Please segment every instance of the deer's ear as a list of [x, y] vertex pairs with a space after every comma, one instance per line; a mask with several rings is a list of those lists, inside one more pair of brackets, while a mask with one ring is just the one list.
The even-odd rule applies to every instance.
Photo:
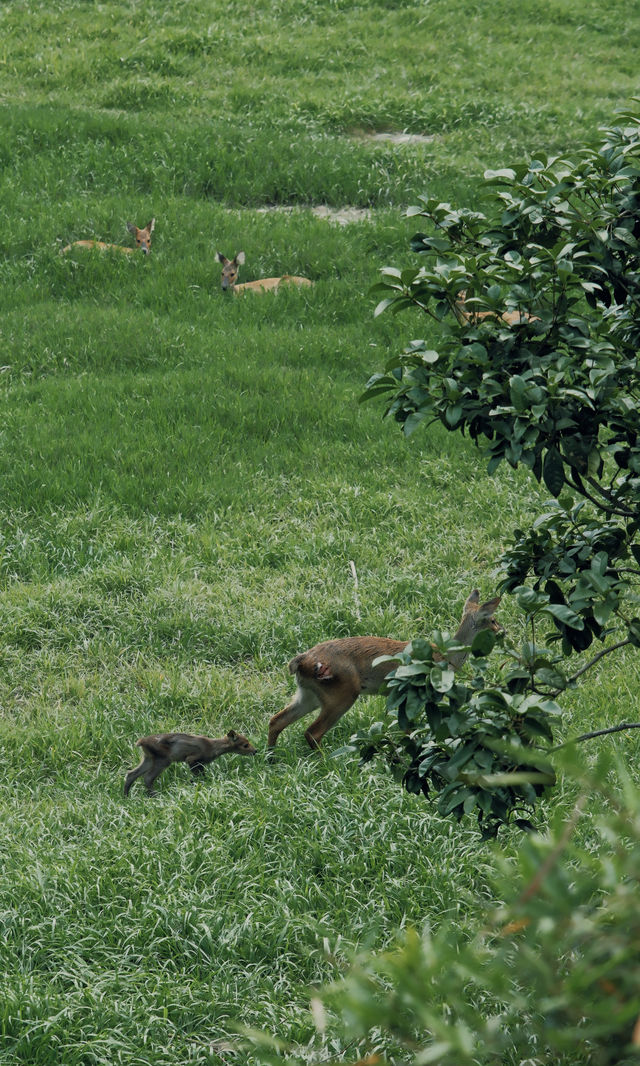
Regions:
[[493, 599], [482, 604], [479, 609], [484, 615], [489, 616], [495, 612], [501, 601], [501, 597], [499, 595]]
[[137, 233], [137, 227], [133, 224], [131, 222], [127, 222], [126, 225], [128, 231], [134, 235], [138, 234]]
[[146, 228], [150, 235], [153, 231], [155, 226], [155, 218], [152, 218], [150, 222], [148, 224]]
[[237, 739], [238, 734], [232, 729], [227, 732], [227, 738], [233, 740]]
[[243, 265], [245, 261], [245, 254], [242, 250], [236, 254], [234, 261], [239, 265]]
[[479, 602], [479, 589], [474, 589], [469, 596], [466, 601], [464, 607], [464, 614], [468, 611], [476, 609]]
[[217, 251], [216, 256], [219, 262], [224, 265], [228, 264], [230, 262], [222, 253], [218, 252]]

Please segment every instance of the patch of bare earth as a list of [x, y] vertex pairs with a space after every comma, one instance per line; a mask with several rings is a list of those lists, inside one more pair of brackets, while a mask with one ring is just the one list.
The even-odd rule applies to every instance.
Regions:
[[422, 145], [432, 143], [435, 135], [414, 134], [402, 132], [391, 132], [386, 132], [364, 133], [358, 134], [359, 138], [376, 142], [387, 142], [399, 145]]
[[[313, 215], [339, 225], [344, 225], [368, 219], [373, 215], [371, 209], [352, 206], [336, 208], [325, 205], [316, 205], [308, 209]], [[289, 205], [272, 205], [255, 209], [260, 213], [278, 212], [283, 213], [290, 213], [299, 209]]]
[[[371, 209], [348, 205], [338, 208], [325, 205], [317, 205], [307, 208], [314, 216], [338, 225], [346, 225], [359, 222], [371, 218], [373, 213]], [[355, 128], [350, 134], [354, 139], [400, 145], [416, 146], [430, 144], [435, 138], [431, 135], [392, 131], [371, 132]], [[273, 205], [256, 208], [261, 213], [275, 212], [290, 213], [298, 209], [291, 205]]]

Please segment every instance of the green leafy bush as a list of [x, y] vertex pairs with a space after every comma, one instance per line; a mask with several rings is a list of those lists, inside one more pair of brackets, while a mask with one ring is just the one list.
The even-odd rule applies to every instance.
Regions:
[[[490, 1064], [544, 1066], [609, 1066], [638, 1062], [640, 1055], [640, 1016], [637, 960], [640, 949], [640, 921], [637, 898], [640, 876], [640, 797], [620, 764], [616, 775], [605, 759], [591, 776], [574, 769], [582, 788], [573, 810], [560, 812], [548, 837], [532, 835], [524, 840], [514, 863], [494, 857], [495, 892], [508, 898], [503, 906], [466, 927], [457, 919], [444, 920], [437, 930], [407, 931], [394, 948], [382, 954], [362, 956], [343, 981], [322, 993], [322, 1002], [339, 1014], [346, 1040], [359, 1043], [360, 1053], [379, 1065], [398, 1062], [444, 1066], [482, 1066]], [[595, 797], [605, 798], [608, 811], [595, 822], [593, 839], [580, 841], [582, 814]], [[326, 1026], [328, 1017], [316, 1008], [316, 1015]]]
[[475, 672], [471, 683], [460, 683], [446, 660], [436, 661], [433, 653], [444, 655], [458, 646], [437, 636], [433, 645], [423, 639], [415, 641], [395, 660], [390, 660], [390, 667], [399, 661], [388, 683], [388, 711], [397, 722], [386, 728], [379, 722], [355, 735], [353, 741], [365, 762], [381, 753], [401, 775], [407, 791], [428, 796], [434, 793], [438, 813], [459, 818], [475, 811], [483, 836], [494, 836], [501, 825], [513, 819], [520, 828], [532, 828], [529, 817], [541, 792], [556, 779], [548, 758], [533, 746], [540, 739], [552, 741], [550, 721], [559, 710], [554, 702], [532, 693], [524, 694], [487, 686], [484, 677], [488, 664], [483, 655], [493, 647], [495, 636], [486, 631], [477, 634], [473, 646]]
[[[383, 297], [376, 312], [416, 308], [441, 325], [438, 349], [418, 339], [370, 379], [364, 399], [385, 397], [387, 415], [400, 423], [406, 435], [434, 421], [471, 437], [486, 459], [490, 474], [504, 462], [515, 468], [523, 464], [553, 497], [528, 530], [517, 529], [500, 562], [502, 592], [513, 592], [528, 621], [530, 637], [490, 688], [476, 679], [466, 686], [435, 670], [423, 645], [404, 661], [391, 686], [390, 708], [414, 731], [409, 741], [358, 738], [365, 754], [386, 749], [397, 766], [399, 743], [410, 759], [403, 780], [411, 791], [436, 789], [441, 813], [461, 814], [477, 808], [484, 831], [493, 831], [515, 814], [521, 801], [530, 806], [553, 772], [532, 753], [537, 741], [549, 747], [557, 697], [604, 655], [627, 644], [639, 646], [638, 581], [640, 574], [640, 363], [640, 116], [632, 111], [622, 115], [622, 124], [607, 130], [599, 148], [585, 148], [576, 159], [543, 158], [485, 175], [495, 206], [490, 216], [425, 198], [407, 214], [426, 220], [428, 229], [413, 236], [412, 247], [425, 263], [405, 269], [386, 268], [377, 289]], [[596, 641], [603, 645], [591, 660], [574, 669], [567, 664], [573, 654], [586, 652]], [[493, 777], [494, 799], [487, 793], [487, 773]]]

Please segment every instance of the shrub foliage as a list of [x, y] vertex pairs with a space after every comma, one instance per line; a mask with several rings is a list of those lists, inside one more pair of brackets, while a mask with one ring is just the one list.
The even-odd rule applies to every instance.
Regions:
[[[632, 109], [593, 147], [585, 147], [574, 159], [544, 158], [484, 175], [494, 205], [491, 214], [456, 208], [425, 196], [407, 215], [420, 218], [425, 226], [410, 242], [422, 263], [405, 269], [385, 268], [376, 289], [383, 297], [375, 313], [416, 308], [441, 325], [438, 348], [416, 339], [368, 382], [364, 399], [384, 397], [387, 412], [407, 433], [438, 420], [449, 430], [468, 434], [487, 460], [489, 474], [506, 461], [513, 469], [523, 464], [552, 496], [548, 505], [527, 530], [516, 529], [500, 564], [502, 592], [514, 593], [528, 620], [528, 640], [511, 657], [498, 682], [486, 685], [484, 655], [490, 650], [491, 636], [482, 634], [474, 680], [466, 685], [432, 660], [430, 647], [422, 641], [409, 650], [391, 682], [389, 707], [414, 734], [405, 739], [376, 727], [370, 737], [358, 737], [366, 756], [383, 749], [397, 766], [408, 755], [403, 781], [411, 791], [437, 791], [440, 812], [458, 816], [475, 809], [485, 833], [493, 833], [522, 806], [532, 808], [538, 792], [553, 780], [553, 772], [535, 748], [550, 746], [557, 698], [604, 655], [627, 644], [640, 646], [637, 590], [640, 573], [640, 372], [640, 116]], [[575, 653], [587, 653], [586, 660], [575, 666], [570, 662]]]
[[[395, 947], [379, 955], [363, 954], [344, 979], [322, 994], [323, 1001], [338, 1013], [350, 1041], [361, 1040], [362, 1061], [384, 1066], [396, 1062], [448, 1066], [481, 1066], [495, 1063], [540, 1066], [608, 1066], [637, 1063], [640, 1058], [637, 967], [633, 964], [640, 946], [637, 900], [640, 851], [640, 809], [637, 792], [621, 764], [616, 772], [606, 757], [593, 773], [583, 773], [576, 764], [570, 768], [581, 788], [572, 812], [560, 811], [548, 837], [533, 835], [524, 840], [514, 863], [494, 855], [496, 891], [507, 895], [505, 905], [464, 928], [459, 916], [444, 918], [437, 929], [406, 930]], [[587, 846], [577, 830], [590, 803], [598, 796], [606, 797], [608, 811], [594, 822], [595, 838]]]

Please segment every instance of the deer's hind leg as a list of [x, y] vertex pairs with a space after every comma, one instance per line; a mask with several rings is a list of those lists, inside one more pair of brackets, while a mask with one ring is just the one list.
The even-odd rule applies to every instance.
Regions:
[[173, 760], [167, 757], [160, 757], [156, 756], [151, 760], [151, 764], [144, 774], [144, 780], [147, 790], [150, 795], [154, 795], [153, 783], [162, 772], [170, 765]]
[[324, 736], [350, 708], [356, 701], [360, 693], [360, 685], [354, 680], [353, 685], [342, 684], [332, 697], [325, 699], [320, 714], [305, 732], [305, 737], [311, 749], [318, 749]]
[[284, 709], [277, 713], [270, 719], [268, 733], [268, 748], [274, 747], [281, 732], [288, 726], [299, 719], [313, 712], [320, 704], [320, 699], [313, 690], [298, 685], [294, 698]]

